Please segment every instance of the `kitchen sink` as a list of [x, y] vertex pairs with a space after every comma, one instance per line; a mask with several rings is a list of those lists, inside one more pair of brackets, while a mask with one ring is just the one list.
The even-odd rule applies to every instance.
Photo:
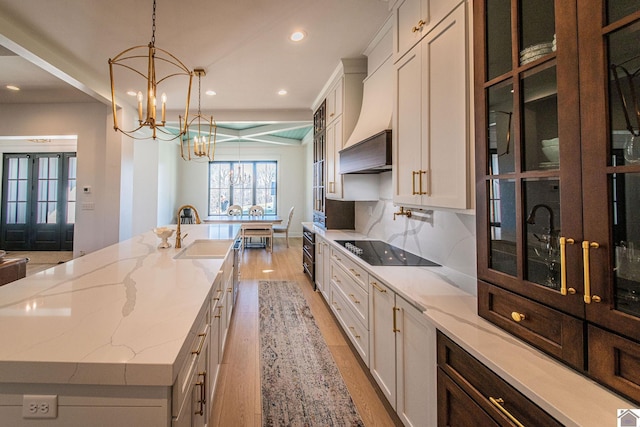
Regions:
[[233, 239], [215, 240], [205, 239], [195, 241], [185, 248], [174, 257], [174, 259], [191, 259], [214, 258], [224, 258], [228, 252], [234, 241]]

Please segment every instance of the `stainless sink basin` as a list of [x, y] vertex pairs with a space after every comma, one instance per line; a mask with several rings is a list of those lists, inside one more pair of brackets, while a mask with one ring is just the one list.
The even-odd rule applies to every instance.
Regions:
[[215, 240], [203, 239], [201, 240], [197, 240], [186, 247], [173, 258], [176, 259], [191, 259], [214, 258], [224, 258], [234, 241], [233, 239]]

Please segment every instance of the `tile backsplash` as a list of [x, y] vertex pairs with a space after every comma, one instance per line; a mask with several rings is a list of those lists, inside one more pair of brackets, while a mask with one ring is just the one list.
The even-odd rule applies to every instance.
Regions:
[[457, 276], [454, 280], [471, 293], [475, 294], [476, 278], [476, 250], [475, 215], [442, 210], [412, 210], [412, 217], [400, 216], [393, 220], [393, 213], [398, 211], [399, 207], [393, 206], [391, 188], [391, 173], [381, 174], [380, 185], [380, 199], [375, 202], [355, 202], [355, 229], [371, 238], [379, 239], [440, 264], [454, 270]]

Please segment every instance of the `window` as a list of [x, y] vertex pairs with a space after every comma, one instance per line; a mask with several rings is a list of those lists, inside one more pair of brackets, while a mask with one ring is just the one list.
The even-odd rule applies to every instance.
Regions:
[[225, 214], [229, 206], [234, 204], [240, 205], [245, 214], [252, 205], [263, 206], [265, 214], [276, 214], [277, 210], [276, 202], [277, 198], [277, 161], [215, 161], [209, 163], [209, 215], [216, 215]]

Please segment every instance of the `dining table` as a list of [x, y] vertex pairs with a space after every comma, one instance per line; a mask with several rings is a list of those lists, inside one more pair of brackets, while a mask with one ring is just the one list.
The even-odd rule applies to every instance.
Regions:
[[208, 223], [225, 223], [234, 224], [257, 223], [263, 223], [280, 224], [283, 220], [280, 216], [276, 215], [212, 215], [203, 219], [203, 222]]

